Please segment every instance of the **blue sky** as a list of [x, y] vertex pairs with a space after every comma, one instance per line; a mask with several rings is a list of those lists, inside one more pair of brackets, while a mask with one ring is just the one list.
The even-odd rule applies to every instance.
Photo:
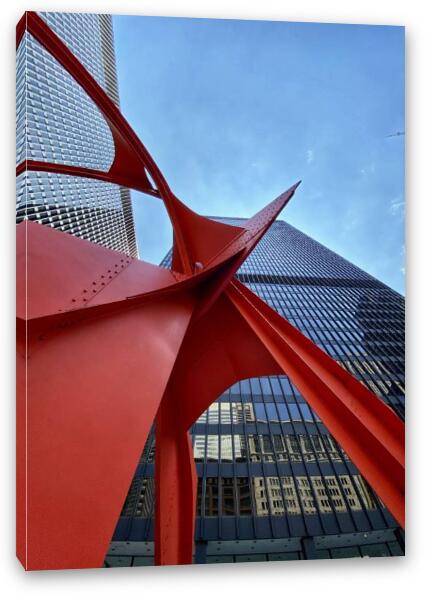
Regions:
[[[123, 16], [114, 16], [114, 25], [121, 109], [158, 164], [176, 195], [200, 214], [249, 217], [299, 179], [303, 183], [280, 217], [404, 294], [404, 136], [387, 138], [392, 133], [404, 130], [404, 31], [402, 27]], [[133, 191], [133, 201], [140, 257], [157, 264], [171, 245], [171, 229], [161, 201]]]

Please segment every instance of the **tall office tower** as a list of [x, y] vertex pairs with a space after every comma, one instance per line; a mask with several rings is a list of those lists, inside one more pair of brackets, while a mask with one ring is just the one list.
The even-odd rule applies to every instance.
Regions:
[[[246, 379], [230, 387], [201, 416], [191, 429], [198, 478], [198, 502], [196, 529], [195, 563], [403, 555], [404, 541], [403, 532], [321, 421], [286, 375]], [[285, 222], [277, 220], [239, 270], [236, 276], [403, 417], [404, 413], [404, 300], [399, 294]], [[155, 443], [153, 431], [141, 458], [106, 560], [107, 565], [150, 564], [152, 560]], [[233, 224], [242, 224], [242, 219], [216, 219]], [[170, 266], [170, 252], [162, 264]]]
[[[114, 158], [114, 144], [108, 125], [92, 101], [75, 81], [47, 51], [29, 34], [26, 33], [17, 51], [17, 164], [27, 158], [108, 170]], [[136, 257], [138, 257], [132, 209], [129, 190], [116, 185], [95, 180], [50, 173], [26, 172], [17, 178], [17, 223], [27, 218]], [[40, 13], [40, 15], [83, 64], [117, 105], [119, 101], [113, 41], [112, 19], [110, 15], [59, 13]]]

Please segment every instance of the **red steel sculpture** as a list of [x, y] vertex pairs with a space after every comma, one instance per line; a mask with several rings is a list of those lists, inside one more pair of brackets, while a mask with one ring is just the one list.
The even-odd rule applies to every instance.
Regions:
[[27, 220], [17, 226], [17, 555], [26, 569], [81, 568], [102, 566], [120, 512], [151, 425], [156, 420], [155, 513], [155, 564], [186, 564], [192, 562], [195, 517], [196, 473], [188, 430], [204, 410], [230, 385], [245, 378], [285, 372], [310, 404], [400, 524], [404, 526], [404, 426], [392, 409], [236, 279], [235, 273], [294, 194], [297, 183], [240, 227], [230, 226], [198, 216], [175, 197], [153, 159], [109, 97], [66, 46], [35, 12], [27, 12], [17, 26], [17, 46], [26, 32], [34, 37], [64, 68], [94, 101], [111, 129], [116, 154], [109, 172], [28, 159], [17, 166], [17, 174], [31, 170], [88, 177], [130, 187], [163, 200], [174, 230], [172, 270], [158, 267]]

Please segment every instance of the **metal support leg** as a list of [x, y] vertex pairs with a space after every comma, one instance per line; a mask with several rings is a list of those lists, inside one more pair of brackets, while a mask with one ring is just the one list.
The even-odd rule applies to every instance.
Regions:
[[155, 539], [155, 565], [166, 565], [191, 564], [192, 560], [194, 536], [197, 477], [192, 451], [192, 447], [189, 434], [181, 428], [175, 404], [169, 392], [161, 404], [157, 417], [156, 428], [156, 457], [155, 476], [156, 498]]

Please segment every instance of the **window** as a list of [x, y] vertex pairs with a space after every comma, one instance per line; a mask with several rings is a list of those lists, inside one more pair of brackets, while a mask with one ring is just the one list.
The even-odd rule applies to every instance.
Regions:
[[254, 403], [254, 407], [256, 420], [258, 422], [267, 422], [266, 412], [265, 409], [265, 405], [261, 403]]
[[219, 458], [219, 448], [218, 435], [208, 435], [207, 438], [207, 461], [210, 462], [217, 462]]
[[254, 423], [255, 419], [253, 407], [253, 404], [249, 403], [231, 403], [231, 411], [232, 423], [235, 424], [250, 423]]
[[282, 490], [287, 514], [292, 515], [300, 515], [301, 512], [299, 502], [293, 477], [289, 476], [282, 476], [281, 479]]
[[242, 394], [246, 394], [250, 395], [251, 394], [250, 383], [248, 379], [247, 379], [240, 381], [240, 389]]
[[234, 450], [235, 462], [247, 462], [247, 448], [246, 437], [243, 435], [233, 435], [234, 445]]
[[265, 481], [264, 477], [252, 477], [253, 496], [254, 500], [255, 514], [258, 516], [267, 516], [269, 513], [269, 509]]
[[317, 434], [311, 434], [310, 437], [316, 456], [319, 461], [326, 461], [327, 457], [322, 439], [322, 436], [321, 436]]
[[276, 477], [266, 477], [266, 481], [268, 492], [271, 515], [283, 515], [285, 511], [283, 499], [280, 484], [279, 478], [275, 476]]
[[270, 383], [268, 377], [261, 377], [260, 380], [262, 391], [264, 396], [267, 395], [272, 395], [272, 392]]
[[229, 402], [225, 402], [220, 404], [220, 413], [221, 417], [220, 417], [222, 425], [223, 424], [230, 424], [231, 422], [231, 405]]
[[232, 386], [231, 386], [230, 390], [229, 390], [232, 395], [239, 395], [240, 393], [240, 385], [238, 381], [237, 383]]
[[251, 491], [250, 493], [249, 477], [235, 477], [236, 489], [236, 497], [239, 515], [243, 516], [252, 515]]
[[267, 403], [265, 404], [267, 415], [269, 422], [279, 422], [276, 406], [274, 403]]
[[331, 460], [341, 461], [341, 455], [340, 457], [339, 447], [335, 439], [331, 435], [323, 434], [322, 436], [322, 440], [324, 444], [329, 456]]
[[287, 454], [284, 438], [282, 435], [278, 434], [273, 434], [272, 436], [275, 450], [276, 454], [276, 461], [280, 462], [284, 461], [288, 461], [288, 452]]
[[282, 391], [281, 385], [277, 377], [271, 377], [269, 378], [271, 383], [272, 391], [275, 396], [281, 396], [283, 392]]
[[308, 462], [314, 461], [315, 457], [311, 443], [309, 437], [305, 434], [301, 434], [297, 437], [299, 438], [300, 445], [304, 460]]
[[347, 510], [341, 490], [338, 482], [336, 476], [325, 476], [324, 479], [326, 484], [328, 488], [329, 496], [336, 512], [344, 512]]
[[294, 395], [289, 381], [287, 377], [280, 377], [280, 380], [281, 386], [287, 402], [294, 402]]
[[301, 412], [304, 420], [308, 422], [313, 422], [313, 418], [308, 405], [306, 404], [300, 403], [299, 406]]
[[310, 486], [309, 481], [306, 476], [296, 476], [297, 486], [298, 492], [302, 506], [303, 512], [308, 515], [316, 513], [317, 511], [312, 491]]
[[252, 395], [262, 395], [262, 393], [259, 379], [257, 378], [250, 378], [250, 382], [251, 390]]
[[[377, 505], [376, 506], [375, 498], [373, 492], [361, 475], [352, 475], [353, 480], [358, 489], [362, 501], [367, 509], [376, 509]], [[358, 496], [356, 499], [359, 505], [359, 502]], [[355, 500], [355, 490], [353, 496]]]
[[218, 424], [219, 422], [219, 405], [216, 401], [216, 403], [211, 404], [208, 410], [208, 423], [211, 424]]
[[194, 440], [194, 444], [193, 448], [194, 452], [194, 458], [196, 462], [203, 462], [205, 458], [205, 435], [195, 435]]
[[302, 458], [300, 452], [299, 443], [296, 436], [290, 434], [285, 436], [285, 440], [290, 457], [290, 461], [295, 462], [300, 462]]
[[288, 406], [290, 413], [291, 419], [294, 421], [301, 421], [301, 418], [299, 409], [297, 404], [288, 404]]
[[207, 477], [206, 480], [205, 508], [205, 516], [218, 516], [218, 477]]
[[198, 476], [197, 483], [197, 508], [196, 515], [201, 517], [202, 513], [202, 495], [203, 479], [199, 477]]
[[276, 407], [277, 406], [279, 418], [281, 422], [289, 422], [290, 418], [289, 413], [287, 407], [287, 405], [282, 403], [277, 403]]
[[222, 515], [228, 516], [232, 516], [236, 515], [236, 511], [234, 495], [234, 479], [231, 477], [225, 477], [221, 479], [222, 489]]
[[232, 440], [232, 435], [221, 435], [221, 462], [226, 463], [230, 463], [233, 461]]
[[248, 435], [247, 437], [249, 446], [249, 450], [250, 462], [260, 462], [261, 460], [261, 454], [259, 440], [259, 436], [257, 435]]
[[264, 463], [265, 462], [272, 462], [275, 460], [271, 438], [269, 435], [262, 435], [260, 436], [259, 437], [261, 442], [261, 446], [263, 458]]

